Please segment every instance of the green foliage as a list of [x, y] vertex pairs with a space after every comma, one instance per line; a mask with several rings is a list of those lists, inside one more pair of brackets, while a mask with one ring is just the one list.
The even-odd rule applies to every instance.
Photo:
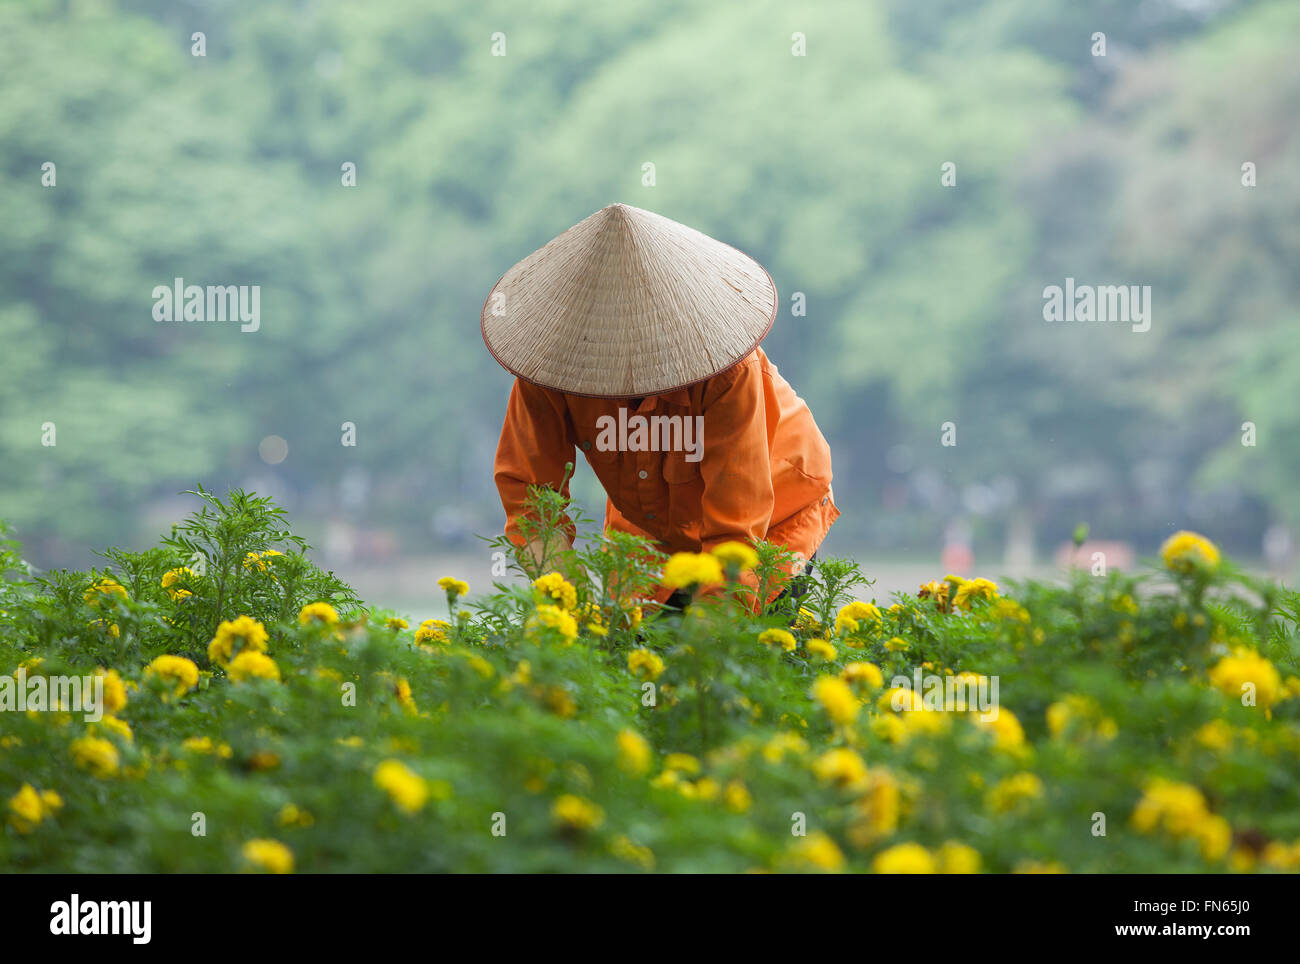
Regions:
[[[353, 592], [330, 572], [321, 571], [306, 559], [307, 544], [288, 530], [284, 510], [265, 499], [235, 489], [224, 500], [200, 487], [192, 493], [202, 499], [202, 506], [156, 546], [140, 553], [111, 548], [103, 555], [114, 567], [84, 572], [57, 570], [21, 583], [6, 583], [4, 622], [22, 639], [31, 640], [33, 653], [76, 661], [93, 657], [106, 665], [168, 652], [202, 660], [219, 624], [233, 612], [272, 625], [291, 624], [307, 602], [326, 602], [349, 614], [361, 604]], [[96, 593], [90, 587], [104, 579], [122, 586], [125, 595]]]

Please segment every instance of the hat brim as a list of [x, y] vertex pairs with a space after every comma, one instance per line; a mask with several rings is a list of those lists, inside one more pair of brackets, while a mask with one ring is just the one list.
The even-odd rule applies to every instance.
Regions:
[[[520, 379], [554, 391], [592, 398], [633, 398], [679, 391], [714, 377], [748, 357], [772, 330], [779, 304], [776, 285], [762, 264], [741, 250], [656, 214], [613, 204], [575, 226], [512, 267], [497, 280], [482, 304], [480, 326], [484, 343], [497, 363]], [[526, 308], [506, 322], [491, 308], [499, 293], [506, 302], [506, 287], [524, 300]], [[615, 208], [620, 235], [611, 241], [605, 223], [588, 224]], [[597, 361], [574, 354], [579, 342], [588, 342]], [[537, 339], [528, 310], [530, 297], [539, 316]], [[599, 362], [600, 355], [617, 360], [619, 374]], [[546, 269], [557, 260], [569, 274]], [[544, 275], [534, 291], [529, 282], [535, 275]], [[692, 352], [691, 340], [700, 343], [698, 353]]]

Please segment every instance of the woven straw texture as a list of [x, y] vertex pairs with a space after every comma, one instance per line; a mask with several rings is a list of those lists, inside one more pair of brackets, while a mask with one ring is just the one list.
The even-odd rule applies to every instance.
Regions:
[[767, 271], [749, 256], [678, 222], [635, 207], [613, 203], [585, 219], [512, 267], [496, 284], [482, 307], [482, 335], [492, 355], [509, 371], [538, 385], [574, 394], [607, 397], [630, 397], [666, 393], [715, 375], [747, 356], [771, 329], [778, 295]]

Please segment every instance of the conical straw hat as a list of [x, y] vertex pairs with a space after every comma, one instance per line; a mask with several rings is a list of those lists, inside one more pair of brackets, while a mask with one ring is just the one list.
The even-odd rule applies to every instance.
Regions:
[[661, 215], [623, 204], [612, 204], [591, 215], [509, 269], [490, 292], [481, 314], [483, 336], [490, 352], [503, 367], [529, 382], [568, 393], [602, 397], [633, 397], [667, 393], [715, 375], [749, 355], [769, 331], [776, 315], [777, 293], [770, 276], [759, 263], [738, 250]]

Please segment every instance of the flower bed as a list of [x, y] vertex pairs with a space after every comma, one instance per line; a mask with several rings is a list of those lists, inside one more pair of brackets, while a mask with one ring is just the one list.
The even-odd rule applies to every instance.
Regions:
[[[1067, 584], [1007, 587], [949, 576], [889, 601], [861, 602], [867, 586], [851, 562], [821, 562], [800, 606], [756, 617], [747, 603], [777, 581], [783, 554], [773, 546], [724, 546], [711, 556], [664, 559], [626, 535], [594, 536], [583, 551], [518, 561], [528, 583], [471, 596], [463, 581], [443, 579], [449, 618], [411, 626], [397, 614], [367, 609], [339, 579], [312, 566], [275, 506], [237, 491], [224, 501], [202, 491], [203, 509], [151, 551], [108, 553], [109, 569], [28, 576], [13, 545], [1, 556], [0, 669], [16, 684], [93, 676], [103, 718], [67, 704], [0, 711], [0, 864], [25, 871], [782, 871], [977, 872], [1282, 871], [1300, 869], [1300, 681], [1296, 677], [1297, 595], [1237, 573], [1202, 537], [1180, 533], [1165, 545], [1162, 575], [1173, 591], [1146, 592], [1152, 575], [1072, 575]], [[665, 570], [696, 597], [684, 613], [654, 612], [640, 594]], [[539, 496], [537, 532], [556, 530], [561, 506]]]

